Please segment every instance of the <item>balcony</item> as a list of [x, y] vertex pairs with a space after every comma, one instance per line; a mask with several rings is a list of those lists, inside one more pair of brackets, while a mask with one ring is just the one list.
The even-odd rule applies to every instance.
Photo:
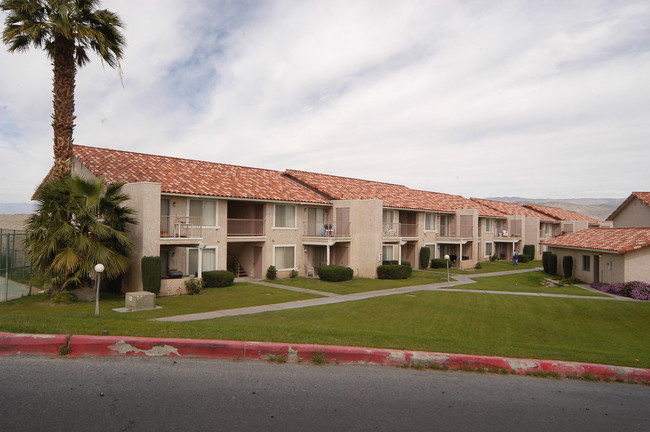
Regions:
[[350, 237], [350, 222], [336, 222], [338, 221], [322, 223], [323, 224], [312, 221], [306, 221], [304, 224], [304, 237], [308, 237], [312, 240], [327, 241], [332, 239], [337, 240], [348, 238]]
[[384, 223], [382, 229], [384, 238], [417, 237], [417, 224], [401, 223]]
[[227, 236], [236, 236], [247, 237], [256, 236], [254, 237], [264, 236], [264, 219], [244, 219], [230, 218], [226, 220], [228, 221]]
[[161, 216], [160, 229], [160, 235], [161, 239], [198, 239], [202, 238], [202, 225], [201, 217], [181, 216]]

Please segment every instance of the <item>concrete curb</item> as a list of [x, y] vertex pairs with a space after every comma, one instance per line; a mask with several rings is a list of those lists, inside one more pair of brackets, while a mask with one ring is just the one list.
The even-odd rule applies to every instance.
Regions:
[[287, 343], [180, 339], [119, 336], [55, 335], [18, 334], [0, 333], [0, 354], [27, 354], [56, 355], [64, 351], [75, 356], [133, 356], [207, 358], [300, 362], [428, 367], [434, 369], [495, 372], [517, 374], [620, 381], [634, 383], [650, 384], [650, 369], [561, 361], [525, 359], [387, 349]]

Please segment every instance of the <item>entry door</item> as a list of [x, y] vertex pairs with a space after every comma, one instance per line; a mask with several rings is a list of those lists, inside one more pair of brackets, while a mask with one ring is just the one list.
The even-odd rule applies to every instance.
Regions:
[[594, 263], [593, 268], [593, 282], [596, 283], [600, 282], [600, 269], [599, 271], [600, 263], [600, 259], [598, 255], [593, 255], [594, 260], [593, 258]]

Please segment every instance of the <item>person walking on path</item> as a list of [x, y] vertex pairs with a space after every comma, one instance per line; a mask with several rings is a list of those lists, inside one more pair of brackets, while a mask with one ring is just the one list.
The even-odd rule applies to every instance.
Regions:
[[515, 250], [513, 253], [513, 265], [518, 265], [518, 261], [519, 255], [517, 251]]

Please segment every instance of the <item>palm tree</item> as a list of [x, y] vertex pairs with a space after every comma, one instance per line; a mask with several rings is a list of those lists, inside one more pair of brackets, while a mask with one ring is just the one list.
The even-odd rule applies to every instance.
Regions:
[[124, 273], [128, 268], [133, 245], [128, 236], [128, 225], [137, 223], [133, 216], [134, 210], [123, 205], [128, 198], [122, 191], [122, 183], [104, 185], [103, 177], [97, 180], [86, 180], [80, 177], [66, 176], [43, 183], [36, 192], [37, 212], [28, 219], [26, 245], [34, 270], [42, 275], [51, 285], [50, 294], [92, 285], [91, 274], [96, 263], [104, 263], [106, 279], [115, 279]]
[[94, 51], [110, 66], [114, 68], [119, 66], [125, 42], [120, 29], [123, 25], [119, 17], [113, 12], [98, 9], [99, 0], [0, 0], [0, 8], [7, 13], [2, 38], [10, 52], [25, 51], [31, 46], [44, 50], [53, 63], [53, 94], [54, 166], [52, 172], [55, 179], [71, 172], [75, 101], [74, 97], [76, 69], [85, 65], [89, 61], [88, 50]]

